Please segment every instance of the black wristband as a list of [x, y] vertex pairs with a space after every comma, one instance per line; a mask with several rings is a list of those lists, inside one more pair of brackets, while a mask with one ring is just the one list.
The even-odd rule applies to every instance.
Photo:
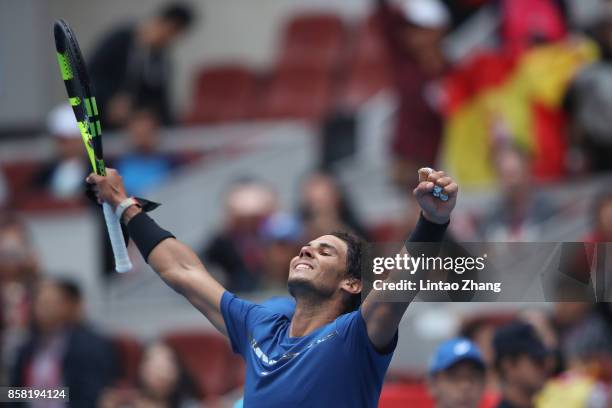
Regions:
[[426, 256], [437, 256], [440, 252], [444, 235], [450, 221], [444, 224], [437, 224], [427, 220], [421, 213], [418, 222], [404, 246], [409, 253], [414, 254], [422, 254]]
[[160, 227], [160, 226], [143, 211], [132, 218], [127, 225], [127, 229], [129, 234], [141, 253], [146, 262], [148, 261], [148, 257], [152, 250], [162, 241], [169, 238], [175, 238], [174, 235]]
[[439, 242], [443, 240], [445, 233], [450, 221], [444, 224], [437, 224], [432, 222], [428, 220], [421, 214], [415, 228], [408, 239], [408, 242]]

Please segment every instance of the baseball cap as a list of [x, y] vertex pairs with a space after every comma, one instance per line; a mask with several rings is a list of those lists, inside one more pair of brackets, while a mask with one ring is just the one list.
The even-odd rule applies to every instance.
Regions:
[[475, 343], [466, 338], [458, 337], [459, 338], [454, 338], [443, 343], [439, 346], [434, 354], [430, 364], [429, 373], [432, 375], [445, 370], [462, 361], [471, 361], [484, 368], [485, 364], [479, 349], [478, 348]]
[[47, 121], [48, 132], [57, 137], [66, 139], [79, 138], [81, 137], [80, 132], [72, 107], [67, 103], [56, 106], [49, 114]]
[[494, 335], [493, 342], [493, 348], [495, 353], [495, 357], [497, 361], [504, 356], [508, 356], [525, 354], [535, 359], [540, 360], [547, 356], [549, 352], [531, 325], [527, 323], [517, 321], [498, 328]]
[[443, 28], [449, 25], [451, 21], [450, 13], [446, 5], [439, 0], [405, 0], [402, 5], [401, 9], [406, 20], [411, 23], [418, 26], [428, 28]]

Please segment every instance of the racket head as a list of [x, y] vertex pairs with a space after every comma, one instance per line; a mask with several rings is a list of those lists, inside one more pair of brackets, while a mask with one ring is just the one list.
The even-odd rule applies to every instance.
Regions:
[[54, 24], [54, 35], [58, 61], [60, 72], [66, 88], [70, 104], [73, 109], [77, 123], [93, 169], [96, 174], [105, 175], [105, 167], [104, 163], [99, 114], [92, 86], [76, 36], [65, 20], [59, 19]]

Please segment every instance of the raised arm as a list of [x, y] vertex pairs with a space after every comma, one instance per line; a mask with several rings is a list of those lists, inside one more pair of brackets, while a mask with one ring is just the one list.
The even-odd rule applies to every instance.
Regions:
[[[419, 169], [419, 183], [413, 192], [422, 211], [418, 224], [400, 254], [412, 251], [418, 248], [418, 243], [433, 242], [438, 242], [442, 240], [447, 226], [450, 220], [450, 215], [456, 203], [458, 188], [457, 184], [443, 172], [439, 171], [431, 172], [427, 169]], [[377, 349], [383, 350], [390, 344], [396, 332], [402, 317], [417, 291], [413, 294], [412, 298], [406, 298], [404, 302], [388, 301], [384, 292], [380, 291], [372, 291], [366, 298], [361, 307], [361, 312], [365, 321], [370, 340]], [[435, 185], [442, 187], [449, 198], [447, 201], [442, 201], [431, 194]], [[387, 277], [386, 282], [398, 281], [402, 278], [401, 273], [394, 271]], [[414, 243], [414, 249], [410, 243]]]
[[[182, 295], [206, 317], [222, 334], [227, 335], [225, 324], [220, 309], [221, 298], [225, 290], [222, 285], [211, 276], [194, 252], [187, 246], [173, 237], [170, 233], [162, 229], [137, 206], [133, 205], [127, 208], [123, 214], [122, 221], [127, 226], [131, 237], [138, 247], [144, 258], [166, 284]], [[114, 209], [128, 197], [125, 191], [121, 177], [116, 170], [107, 168], [107, 175], [103, 177], [93, 174], [87, 177], [87, 182], [93, 185], [99, 201], [109, 203]]]

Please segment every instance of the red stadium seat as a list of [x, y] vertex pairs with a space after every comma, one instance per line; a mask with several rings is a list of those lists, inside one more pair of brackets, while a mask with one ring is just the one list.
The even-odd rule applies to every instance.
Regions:
[[121, 385], [136, 386], [138, 381], [138, 372], [143, 352], [142, 344], [136, 339], [126, 335], [118, 335], [111, 339], [117, 353], [117, 356], [120, 363], [119, 378], [119, 382]]
[[433, 408], [434, 404], [424, 384], [385, 384], [383, 388], [379, 402], [379, 408], [393, 408], [408, 407]]
[[204, 396], [208, 399], [218, 397], [241, 385], [244, 380], [243, 373], [242, 360], [232, 352], [226, 339], [216, 334], [198, 331], [176, 332], [165, 336], [163, 340], [174, 349], [187, 370], [196, 381]]
[[316, 68], [331, 72], [337, 67], [342, 56], [343, 44], [345, 40], [345, 32], [342, 20], [335, 14], [305, 14], [293, 18], [286, 27], [284, 36], [278, 60], [279, 67], [299, 67]]
[[[418, 384], [411, 384], [393, 383], [384, 385], [379, 402], [378, 408], [402, 408], [407, 407], [430, 408], [434, 408], [434, 402], [429, 393], [426, 385], [422, 383]], [[485, 392], [480, 404], [480, 408], [493, 408], [498, 405], [500, 399], [497, 394], [490, 392]]]
[[311, 120], [318, 120], [322, 118], [331, 106], [331, 98], [332, 94], [330, 77], [322, 71], [315, 68], [281, 68], [271, 80], [269, 85], [262, 96], [259, 108], [259, 116], [264, 118], [275, 119], [293, 118]]
[[248, 119], [250, 108], [253, 102], [257, 84], [256, 75], [248, 69], [239, 65], [224, 65], [215, 67], [202, 69], [197, 75], [191, 111], [187, 114], [185, 121], [189, 124], [201, 124], [243, 120]]
[[19, 162], [13, 162], [2, 165], [2, 171], [7, 181], [10, 199], [9, 204], [12, 207], [21, 211], [36, 213], [52, 211], [58, 211], [74, 210], [83, 208], [85, 203], [83, 199], [79, 198], [60, 199], [50, 195], [47, 191], [42, 191], [34, 185], [34, 180], [36, 176], [44, 167], [44, 163], [37, 161], [21, 161]]

